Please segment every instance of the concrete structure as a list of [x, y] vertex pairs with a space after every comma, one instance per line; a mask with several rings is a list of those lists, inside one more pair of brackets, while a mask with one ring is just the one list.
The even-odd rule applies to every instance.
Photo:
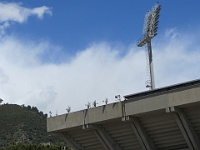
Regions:
[[63, 136], [71, 147], [75, 150], [200, 150], [200, 80], [197, 80], [180, 84], [158, 89], [125, 96], [125, 100], [120, 102], [105, 105], [95, 108], [88, 109], [80, 111], [49, 118], [47, 121], [47, 129], [49, 133], [55, 134]]

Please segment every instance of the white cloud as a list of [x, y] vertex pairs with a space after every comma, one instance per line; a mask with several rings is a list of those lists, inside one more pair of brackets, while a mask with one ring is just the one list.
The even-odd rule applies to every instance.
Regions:
[[165, 32], [165, 36], [168, 38], [175, 39], [176, 38], [178, 33], [177, 32], [177, 28], [170, 28], [172, 29], [167, 29]]
[[[114, 102], [114, 95], [119, 94], [124, 95], [146, 90], [145, 86], [146, 76], [146, 62], [144, 48], [137, 48], [132, 45], [125, 56], [121, 56], [121, 49], [112, 47], [107, 43], [94, 43], [87, 48], [81, 51], [69, 61], [67, 60], [59, 64], [51, 63], [44, 63], [40, 60], [40, 56], [49, 52], [48, 49], [55, 49], [59, 54], [59, 48], [50, 44], [47, 42], [24, 42], [18, 38], [12, 37], [2, 38], [0, 42], [0, 97], [6, 101], [4, 102], [14, 103], [37, 106], [41, 110], [48, 113], [50, 110], [54, 113], [64, 113], [68, 105], [71, 106], [73, 111], [84, 109], [87, 102], [97, 100], [100, 106], [103, 99], [108, 98], [110, 102]], [[163, 38], [160, 43], [153, 43], [154, 63], [156, 83], [157, 87], [167, 86], [168, 85], [199, 78], [200, 66], [199, 68], [200, 58], [200, 45], [197, 40], [187, 40], [190, 39], [199, 39], [197, 34], [189, 34], [176, 33], [182, 35], [178, 38]]]
[[154, 54], [155, 60], [156, 76], [158, 83], [159, 86], [164, 86], [181, 82], [200, 78], [200, 73], [199, 75], [200, 68], [198, 64], [200, 63], [200, 43], [198, 42], [199, 36], [199, 31], [198, 29], [193, 32], [181, 32], [181, 33], [176, 31], [176, 36], [173, 35], [175, 34], [170, 34], [166, 39], [166, 37], [162, 39], [162, 43], [157, 44], [155, 48]]
[[42, 19], [45, 14], [52, 15], [51, 9], [50, 8], [45, 6], [33, 8], [30, 8], [22, 7], [22, 4], [20, 3], [12, 3], [0, 2], [0, 31], [1, 35], [4, 34], [6, 28], [9, 27], [9, 26], [11, 22], [24, 23], [28, 18], [29, 17], [34, 15], [41, 19]]
[[0, 35], [4, 35], [5, 34], [5, 30], [11, 25], [7, 22], [5, 22], [1, 24], [0, 27]]
[[45, 13], [51, 15], [52, 15], [52, 13], [50, 9], [51, 8], [49, 8], [45, 6], [41, 6], [43, 7], [38, 7], [31, 10], [30, 9], [30, 14], [35, 14], [36, 15], [41, 19], [42, 19]]

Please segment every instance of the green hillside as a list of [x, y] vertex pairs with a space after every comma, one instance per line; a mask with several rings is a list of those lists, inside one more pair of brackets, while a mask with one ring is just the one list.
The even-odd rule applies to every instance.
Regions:
[[41, 144], [46, 143], [59, 144], [64, 145], [64, 142], [56, 137], [50, 136], [46, 131], [46, 126], [47, 114], [43, 114], [43, 112], [41, 112], [35, 107], [21, 105], [23, 106], [21, 106], [14, 104], [2, 104], [4, 105], [0, 105], [0, 147], [6, 147], [15, 144], [19, 143], [28, 144]]

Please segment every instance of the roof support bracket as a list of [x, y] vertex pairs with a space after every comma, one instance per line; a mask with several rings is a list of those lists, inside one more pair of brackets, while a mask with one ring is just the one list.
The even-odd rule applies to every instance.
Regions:
[[191, 125], [189, 121], [184, 113], [180, 108], [174, 107], [170, 107], [166, 109], [166, 112], [169, 113], [173, 113], [175, 119], [185, 139], [188, 145], [190, 150], [200, 150], [200, 141], [197, 135], [197, 134]]
[[126, 116], [122, 118], [122, 121], [130, 121], [131, 125], [131, 127], [136, 135], [136, 136], [140, 143], [143, 149], [144, 150], [156, 150], [156, 148], [154, 144], [150, 138], [147, 134], [146, 132], [139, 121], [137, 117], [127, 116]]
[[71, 136], [66, 133], [63, 133], [62, 135], [67, 143], [67, 145], [68, 143], [70, 147], [74, 149], [72, 150], [85, 150], [81, 145], [74, 140]]
[[87, 124], [88, 125], [83, 125], [83, 129], [88, 129], [93, 130], [95, 134], [106, 150], [121, 150], [120, 146], [107, 134], [101, 126], [97, 125], [93, 125]]

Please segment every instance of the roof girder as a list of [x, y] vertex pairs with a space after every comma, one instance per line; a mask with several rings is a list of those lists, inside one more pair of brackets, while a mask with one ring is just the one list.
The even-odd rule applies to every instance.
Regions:
[[121, 150], [120, 146], [112, 139], [110, 135], [107, 134], [101, 126], [97, 125], [95, 125], [87, 124], [83, 125], [83, 129], [88, 129], [93, 130], [95, 134], [106, 150]]
[[195, 131], [191, 125], [185, 114], [181, 108], [175, 107], [170, 107], [166, 109], [166, 112], [169, 113], [173, 113], [175, 119], [184, 137], [184, 138], [186, 141], [188, 145], [189, 149], [194, 150], [199, 150], [200, 148], [200, 144], [199, 139], [196, 132]]
[[137, 117], [129, 116], [124, 116], [126, 117], [122, 118], [122, 121], [129, 121], [131, 125], [131, 127], [136, 135], [137, 138], [143, 149], [144, 150], [156, 150], [156, 148], [153, 142], [149, 136], [147, 134], [145, 130], [142, 126], [138, 118]]
[[63, 133], [62, 135], [66, 141], [73, 149], [74, 150], [85, 150], [81, 145], [74, 140], [71, 136], [66, 133]]

